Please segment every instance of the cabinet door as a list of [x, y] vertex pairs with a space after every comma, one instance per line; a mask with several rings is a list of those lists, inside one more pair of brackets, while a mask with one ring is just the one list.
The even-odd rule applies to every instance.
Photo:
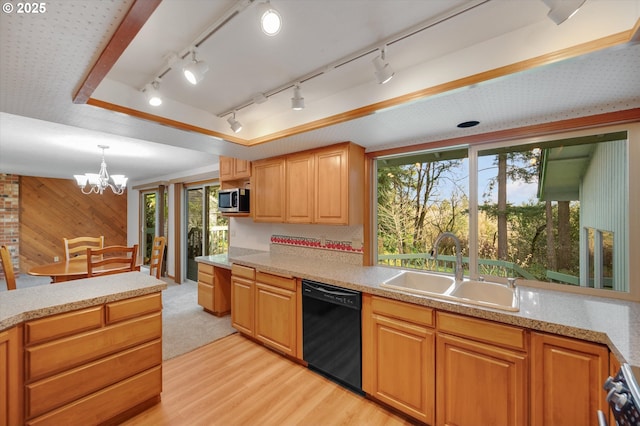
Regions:
[[232, 275], [231, 280], [231, 312], [232, 326], [242, 333], [249, 335], [254, 335], [254, 289], [255, 285], [253, 281], [244, 278], [240, 278]]
[[430, 328], [377, 314], [373, 314], [370, 319], [370, 340], [363, 337], [363, 348], [370, 358], [370, 364], [365, 363], [363, 377], [368, 377], [363, 383], [366, 392], [383, 402], [427, 424], [434, 424], [435, 388], [435, 332]]
[[253, 171], [251, 179], [251, 208], [255, 222], [284, 222], [285, 214], [285, 162], [284, 158], [278, 158], [274, 159], [256, 161], [253, 166]]
[[314, 156], [308, 153], [288, 156], [286, 160], [286, 221], [289, 223], [312, 223], [314, 214], [313, 208], [314, 204]]
[[0, 426], [22, 424], [22, 405], [23, 401], [22, 380], [21, 375], [22, 367], [21, 363], [22, 351], [22, 326], [17, 326], [1, 332], [0, 333]]
[[528, 384], [527, 360], [525, 354], [440, 333], [437, 337], [437, 351], [436, 356], [438, 360], [436, 405], [437, 409], [437, 425], [473, 426], [478, 425], [527, 425], [527, 388]]
[[608, 376], [608, 350], [605, 346], [552, 335], [533, 332], [532, 337], [532, 396], [531, 425], [597, 425], [597, 409], [607, 413], [606, 393], [601, 387]]
[[246, 178], [250, 177], [251, 171], [251, 162], [246, 160], [239, 159], [235, 159], [234, 166], [234, 179]]
[[340, 224], [345, 225], [349, 223], [349, 179], [348, 152], [346, 148], [342, 147], [331, 150], [322, 151], [315, 154], [315, 187], [316, 191], [315, 198], [315, 222], [325, 224]]
[[220, 156], [219, 159], [219, 177], [221, 181], [225, 180], [229, 180], [234, 178], [234, 158], [230, 157]]
[[291, 356], [296, 356], [296, 293], [293, 291], [265, 284], [260, 282], [256, 282], [255, 307], [256, 314], [255, 331], [255, 337], [264, 343]]

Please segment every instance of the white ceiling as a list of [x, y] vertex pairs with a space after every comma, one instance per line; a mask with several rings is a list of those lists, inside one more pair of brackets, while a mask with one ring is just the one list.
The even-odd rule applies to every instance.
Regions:
[[[271, 0], [283, 17], [284, 27], [276, 37], [266, 37], [257, 27], [256, 5], [249, 0], [163, 0], [93, 94], [91, 98], [205, 129], [219, 138], [179, 129], [88, 105], [73, 104], [71, 100], [130, 8], [133, 0], [89, 2], [82, 0], [48, 2], [46, 13], [38, 15], [0, 14], [0, 173], [69, 178], [73, 173], [98, 172], [101, 144], [110, 146], [105, 155], [110, 173], [125, 173], [135, 182], [213, 170], [219, 154], [255, 159], [350, 140], [370, 151], [640, 107], [640, 45], [627, 44], [469, 85], [448, 83], [632, 29], [640, 17], [640, 0], [589, 0], [576, 16], [558, 27], [546, 17], [548, 9], [541, 0], [494, 0], [490, 1], [438, 0]], [[199, 47], [198, 58], [208, 61], [210, 70], [199, 86], [191, 86], [181, 77], [178, 63], [163, 77], [160, 88], [165, 101], [158, 109], [148, 106], [140, 89], [166, 68], [171, 54], [181, 56], [202, 33], [233, 7], [244, 9]], [[372, 73], [373, 52], [338, 68], [327, 67], [358, 51], [374, 49], [411, 27], [435, 22], [460, 7], [476, 7], [388, 47], [387, 57], [397, 74], [388, 84], [378, 86]], [[265, 103], [238, 109], [237, 117], [245, 127], [234, 136], [221, 114], [247, 102], [258, 92], [269, 92], [316, 70], [327, 72], [301, 84], [306, 107], [302, 112], [290, 110], [291, 89], [275, 94]], [[339, 124], [299, 133], [289, 129], [373, 104], [434, 87], [433, 95]], [[479, 127], [462, 130], [455, 127], [457, 122], [479, 119]], [[245, 146], [258, 138], [274, 139], [251, 147]], [[288, 132], [292, 135], [275, 139], [276, 132]]]

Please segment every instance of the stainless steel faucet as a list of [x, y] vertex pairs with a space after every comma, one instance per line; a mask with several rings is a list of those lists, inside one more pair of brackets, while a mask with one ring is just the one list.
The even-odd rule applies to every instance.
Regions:
[[456, 282], [462, 281], [464, 272], [463, 267], [462, 258], [461, 243], [458, 237], [454, 234], [450, 232], [444, 232], [438, 236], [433, 246], [432, 253], [433, 259], [437, 261], [437, 249], [438, 245], [443, 238], [448, 237], [452, 239], [455, 243], [456, 253], [456, 257], [455, 278]]

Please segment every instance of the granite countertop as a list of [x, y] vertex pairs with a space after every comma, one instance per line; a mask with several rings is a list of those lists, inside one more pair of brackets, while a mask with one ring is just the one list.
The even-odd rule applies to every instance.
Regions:
[[51, 315], [75, 310], [161, 291], [167, 288], [167, 284], [147, 274], [139, 272], [128, 272], [100, 277], [76, 280], [55, 284], [25, 288], [0, 293], [0, 331], [7, 329], [22, 322]]
[[253, 254], [266, 253], [263, 251], [250, 249], [231, 247], [228, 253], [221, 254], [215, 255], [199, 256], [195, 258], [195, 261], [212, 265], [218, 267], [227, 269], [231, 269], [231, 263], [229, 259], [231, 257], [236, 257], [249, 255]]
[[274, 274], [304, 278], [443, 310], [566, 336], [607, 345], [618, 359], [636, 367], [640, 366], [640, 303], [520, 286], [520, 312], [510, 312], [470, 305], [458, 302], [441, 300], [388, 289], [380, 286], [382, 282], [398, 274], [400, 270], [396, 268], [379, 266], [364, 267], [308, 257], [259, 252], [251, 254], [233, 253], [228, 255], [227, 262], [241, 264]]

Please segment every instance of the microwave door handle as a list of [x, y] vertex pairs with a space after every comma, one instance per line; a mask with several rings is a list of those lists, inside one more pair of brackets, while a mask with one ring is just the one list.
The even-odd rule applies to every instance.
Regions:
[[232, 192], [231, 206], [235, 208], [236, 207], [238, 206], [238, 195], [237, 191], [233, 191], [235, 192]]

